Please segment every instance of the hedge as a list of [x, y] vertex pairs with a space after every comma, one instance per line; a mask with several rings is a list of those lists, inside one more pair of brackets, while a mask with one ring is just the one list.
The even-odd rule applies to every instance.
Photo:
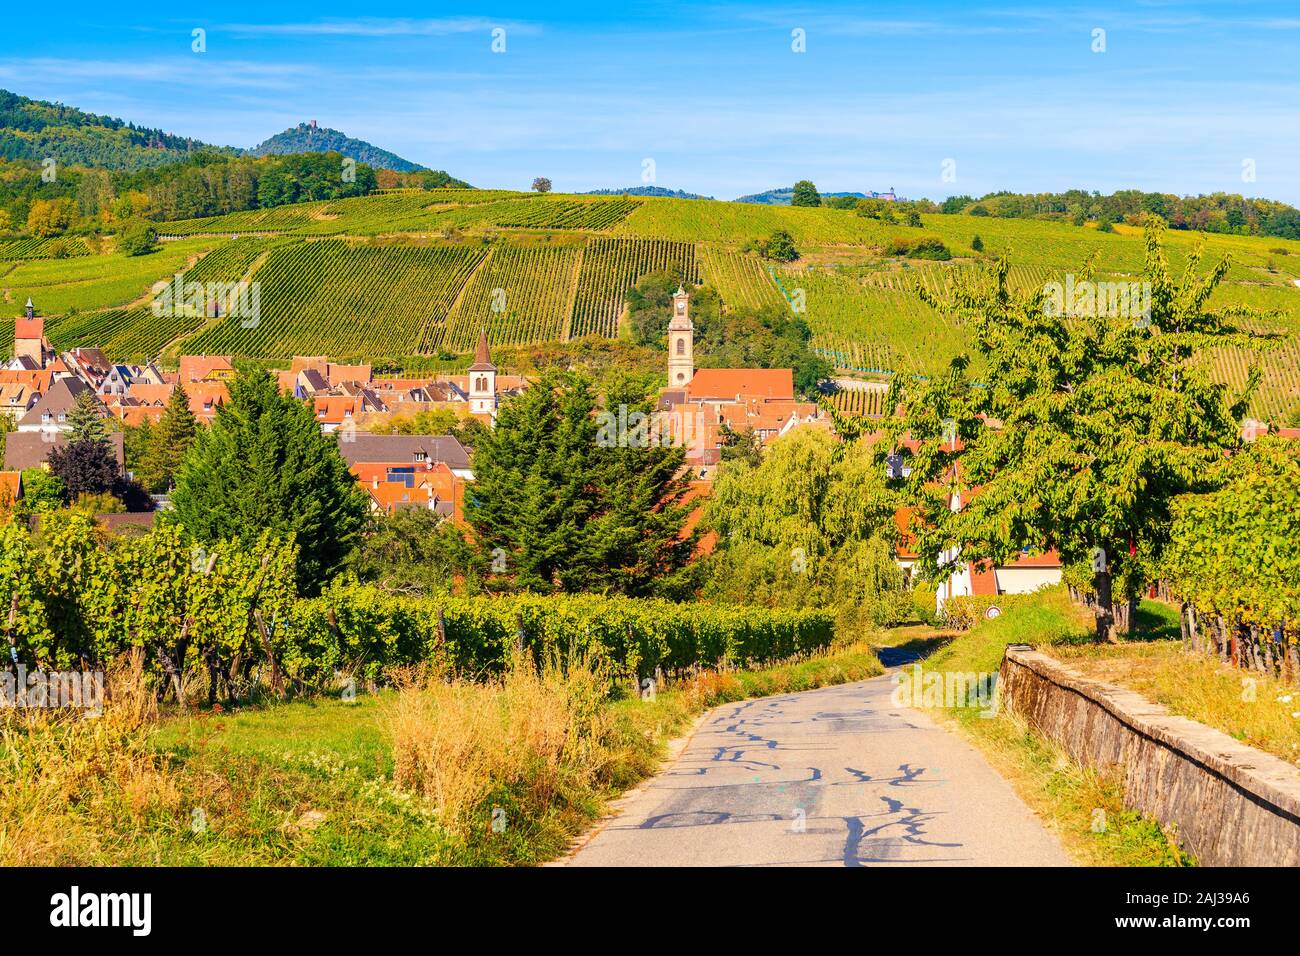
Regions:
[[[285, 632], [282, 666], [310, 683], [337, 668], [354, 670], [373, 680], [388, 666], [408, 664], [440, 657], [464, 672], [492, 672], [500, 668], [518, 642], [540, 659], [553, 653], [594, 652], [603, 655], [625, 674], [649, 675], [657, 667], [672, 670], [698, 665], [714, 666], [723, 662], [764, 663], [829, 646], [834, 636], [834, 613], [827, 610], [783, 610], [586, 595], [424, 598], [390, 594], [368, 586], [339, 581], [317, 598], [298, 601]], [[446, 641], [438, 634], [440, 611]]]

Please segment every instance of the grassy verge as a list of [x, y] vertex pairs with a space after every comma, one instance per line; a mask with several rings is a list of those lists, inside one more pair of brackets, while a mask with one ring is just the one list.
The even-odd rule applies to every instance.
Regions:
[[[981, 707], [931, 708], [945, 724], [969, 738], [1059, 837], [1069, 853], [1079, 862], [1090, 865], [1177, 866], [1191, 863], [1156, 821], [1124, 808], [1121, 781], [1075, 764], [1062, 750], [1030, 730], [1023, 720], [1003, 710], [993, 716], [981, 716]], [[1063, 589], [1053, 589], [1031, 600], [1013, 603], [1001, 617], [980, 622], [972, 630], [956, 637], [924, 662], [925, 671], [997, 673], [1006, 645], [1018, 643], [1057, 647], [1077, 645], [1090, 639], [1091, 622], [1081, 617]]]
[[5, 715], [0, 734], [0, 865], [519, 865], [553, 859], [602, 812], [607, 801], [656, 770], [667, 741], [683, 731], [700, 711], [717, 703], [859, 680], [883, 671], [871, 649], [860, 644], [762, 670], [703, 672], [658, 693], [653, 701], [609, 698], [609, 676], [582, 662], [563, 669], [518, 667], [496, 684], [469, 683], [431, 676], [354, 700], [320, 698], [240, 710], [156, 719], [148, 696], [116, 683], [116, 702], [95, 720]]

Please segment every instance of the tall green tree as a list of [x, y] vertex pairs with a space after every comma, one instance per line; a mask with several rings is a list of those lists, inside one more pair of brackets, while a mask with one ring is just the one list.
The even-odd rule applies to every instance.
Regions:
[[230, 386], [230, 401], [219, 409], [214, 425], [198, 434], [180, 469], [172, 499], [177, 519], [203, 543], [235, 537], [250, 543], [266, 530], [285, 538], [292, 535], [299, 549], [297, 576], [302, 593], [314, 593], [335, 572], [356, 544], [368, 511], [367, 499], [348, 469], [333, 438], [322, 434], [306, 404], [280, 392], [269, 371], [242, 370]]
[[898, 495], [887, 487], [883, 470], [876, 466], [869, 442], [850, 435], [841, 441], [822, 430], [801, 428], [772, 443], [757, 464], [739, 457], [725, 462], [705, 508], [704, 524], [718, 535], [717, 549], [705, 562], [700, 574], [704, 595], [721, 601], [774, 606], [833, 606], [842, 609], [841, 621], [853, 627], [869, 619], [885, 624], [902, 605], [910, 615], [910, 600], [902, 598], [902, 574], [890, 553]]
[[[1059, 551], [1070, 582], [1091, 595], [1099, 639], [1111, 639], [1124, 620], [1167, 543], [1172, 499], [1184, 493], [1210, 490], [1217, 461], [1240, 445], [1240, 423], [1259, 374], [1253, 372], [1243, 395], [1211, 381], [1196, 356], [1215, 345], [1261, 346], [1259, 338], [1236, 327], [1235, 318], [1260, 314], [1241, 307], [1213, 308], [1207, 302], [1229, 267], [1227, 260], [1199, 275], [1200, 249], [1194, 251], [1182, 276], [1171, 275], [1162, 242], [1162, 222], [1148, 223], [1146, 265], [1138, 281], [1150, 283], [1149, 311], [1089, 307], [1086, 295], [1062, 308], [1043, 289], [1019, 294], [1008, 285], [1009, 263], [1004, 257], [942, 299], [921, 291], [926, 302], [965, 321], [987, 369], [973, 382], [967, 356], [957, 357], [946, 374], [923, 381], [897, 375], [887, 405], [904, 404], [908, 414], [887, 423], [896, 449], [905, 434], [919, 443], [906, 484], [922, 519], [917, 528], [922, 570], [940, 580], [958, 566], [943, 560], [959, 550], [961, 560], [1012, 561], [1023, 549]], [[962, 509], [950, 511], [949, 494], [962, 493]], [[1092, 277], [1086, 269], [1078, 288], [1082, 294]]]
[[519, 588], [538, 592], [577, 591], [642, 595], [658, 592], [690, 559], [694, 539], [682, 533], [688, 509], [681, 502], [689, 487], [676, 476], [685, 458], [682, 449], [652, 443], [648, 421], [634, 417], [648, 413], [651, 403], [607, 411], [600, 416], [588, 381], [578, 375], [550, 371], [524, 393], [501, 406], [494, 429], [482, 436], [474, 457], [475, 481], [467, 492], [466, 515], [499, 573]]
[[69, 443], [90, 441], [95, 442], [106, 441], [108, 430], [104, 418], [104, 407], [91, 390], [87, 389], [82, 391], [76, 396], [72, 408], [68, 411], [66, 421], [66, 438]]
[[821, 205], [821, 197], [815, 185], [810, 180], [802, 180], [794, 183], [791, 205], [805, 207], [815, 207]]
[[152, 493], [164, 493], [172, 487], [186, 455], [198, 432], [197, 420], [190, 408], [188, 395], [179, 383], [169, 399], [166, 407], [156, 427], [150, 427], [147, 434], [147, 451], [139, 463], [138, 476], [141, 484]]

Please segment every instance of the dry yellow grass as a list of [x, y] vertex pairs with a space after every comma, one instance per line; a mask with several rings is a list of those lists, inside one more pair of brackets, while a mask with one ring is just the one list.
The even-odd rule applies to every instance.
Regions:
[[75, 809], [112, 813], [138, 823], [155, 808], [175, 809], [180, 792], [170, 774], [147, 748], [147, 734], [156, 713], [137, 660], [108, 675], [108, 691], [112, 702], [100, 716], [88, 716], [79, 711], [8, 710], [0, 714], [0, 777], [6, 782], [0, 789], [0, 865], [60, 865], [92, 858], [100, 851], [100, 835], [86, 823], [87, 813], [73, 813]]
[[485, 800], [505, 790], [528, 808], [544, 809], [567, 794], [590, 787], [604, 762], [600, 748], [609, 719], [602, 705], [609, 680], [586, 662], [550, 663], [539, 671], [526, 660], [517, 660], [502, 679], [476, 684], [433, 674], [406, 681], [385, 714], [393, 745], [395, 783], [433, 802], [443, 826], [463, 835], [493, 821], [482, 818]]
[[1180, 641], [1155, 642], [1083, 647], [1054, 646], [1041, 649], [1095, 679], [1119, 684], [1169, 708], [1172, 712], [1214, 727], [1245, 743], [1300, 766], [1300, 690], [1266, 674], [1238, 669], [1206, 656], [1185, 651]]

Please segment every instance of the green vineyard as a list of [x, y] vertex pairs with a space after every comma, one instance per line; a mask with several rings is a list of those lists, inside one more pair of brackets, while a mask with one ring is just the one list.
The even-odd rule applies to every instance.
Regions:
[[624, 198], [611, 200], [591, 200], [560, 203], [548, 202], [520, 202], [508, 204], [511, 208], [494, 217], [496, 224], [505, 227], [540, 229], [565, 229], [604, 230], [615, 226], [629, 215], [640, 204], [636, 201]]
[[245, 278], [258, 260], [276, 246], [283, 244], [284, 240], [269, 239], [256, 237], [242, 237], [226, 242], [204, 257], [183, 274], [186, 282], [237, 282]]
[[884, 287], [875, 273], [854, 268], [822, 269], [775, 272], [774, 278], [793, 310], [802, 314], [813, 333], [812, 346], [839, 367], [859, 372], [888, 373], [904, 368], [931, 374], [939, 370], [964, 347], [965, 335], [960, 326], [920, 301], [913, 292]]
[[67, 238], [0, 238], [0, 261], [14, 261], [28, 259], [44, 259], [80, 257], [90, 255], [91, 251], [85, 240], [77, 237]]
[[273, 249], [253, 279], [259, 288], [260, 316], [255, 322], [247, 318], [219, 318], [183, 343], [183, 351], [198, 353], [231, 353], [254, 357], [273, 357], [298, 354], [327, 354], [338, 357], [414, 354], [428, 326], [445, 319], [461, 287], [486, 254], [484, 250], [453, 247], [350, 246], [339, 240], [314, 241]]
[[[118, 359], [181, 349], [281, 359], [297, 353], [418, 361], [470, 351], [481, 327], [494, 345], [523, 346], [589, 336], [617, 337], [628, 290], [646, 273], [667, 268], [716, 289], [725, 309], [787, 306], [808, 321], [815, 351], [849, 374], [885, 375], [904, 369], [932, 375], [968, 346], [965, 328], [919, 301], [918, 286], [942, 295], [958, 274], [981, 264], [970, 244], [978, 234], [987, 258], [1006, 252], [1012, 256], [1011, 285], [1024, 292], [1094, 265], [1097, 279], [1129, 279], [1143, 268], [1144, 246], [1139, 229], [1121, 223], [1108, 233], [1059, 222], [923, 214], [920, 228], [858, 216], [850, 210], [769, 206], [649, 197], [542, 194], [470, 189], [393, 189], [365, 197], [304, 203], [160, 225], [163, 250], [146, 256], [95, 255], [85, 240], [0, 239], [0, 297], [11, 319], [30, 294], [60, 343], [105, 346]], [[1203, 272], [1226, 255], [1231, 266], [1211, 305], [1244, 305], [1275, 315], [1257, 324], [1285, 333], [1280, 349], [1257, 355], [1227, 351], [1208, 359], [1217, 378], [1239, 388], [1252, 361], [1262, 366], [1263, 383], [1250, 408], [1257, 416], [1281, 416], [1300, 402], [1296, 340], [1300, 328], [1300, 241], [1171, 231], [1166, 236], [1171, 269], [1182, 269], [1196, 245], [1204, 243]], [[152, 286], [179, 273], [195, 283], [254, 281], [260, 294], [260, 320], [256, 327], [213, 315], [159, 321], [147, 308]], [[740, 249], [779, 230], [788, 231], [801, 255], [793, 264], [772, 263]], [[892, 240], [940, 238], [955, 258], [944, 262], [911, 260], [886, 254]]]
[[678, 271], [691, 283], [699, 282], [694, 246], [690, 243], [649, 240], [596, 238], [589, 242], [584, 252], [581, 270], [579, 275], [571, 328], [571, 337], [593, 334], [609, 337], [617, 337], [619, 318], [623, 310], [625, 294], [640, 277], [651, 272], [665, 269]]
[[828, 396], [831, 403], [840, 413], [868, 417], [880, 417], [884, 415], [886, 390], [882, 388], [840, 386]]
[[288, 232], [312, 225], [324, 213], [327, 203], [318, 202], [275, 207], [264, 210], [253, 210], [220, 216], [178, 221], [164, 224], [159, 230], [162, 236], [186, 236], [204, 234], [270, 233]]
[[52, 320], [46, 332], [52, 345], [61, 350], [77, 347], [100, 347], [113, 359], [140, 363], [156, 359], [168, 344], [200, 327], [204, 320], [202, 316], [187, 315], [178, 311], [171, 315], [155, 316], [149, 306], [129, 309], [69, 315]]
[[512, 247], [496, 246], [464, 290], [445, 323], [431, 323], [420, 345], [420, 352], [465, 352], [473, 349], [481, 328], [487, 328], [492, 345], [523, 345], [564, 339], [581, 253], [578, 248]]
[[717, 290], [722, 301], [729, 306], [756, 308], [771, 305], [781, 306], [785, 301], [776, 284], [771, 279], [761, 260], [754, 256], [702, 244], [697, 249], [703, 281]]

